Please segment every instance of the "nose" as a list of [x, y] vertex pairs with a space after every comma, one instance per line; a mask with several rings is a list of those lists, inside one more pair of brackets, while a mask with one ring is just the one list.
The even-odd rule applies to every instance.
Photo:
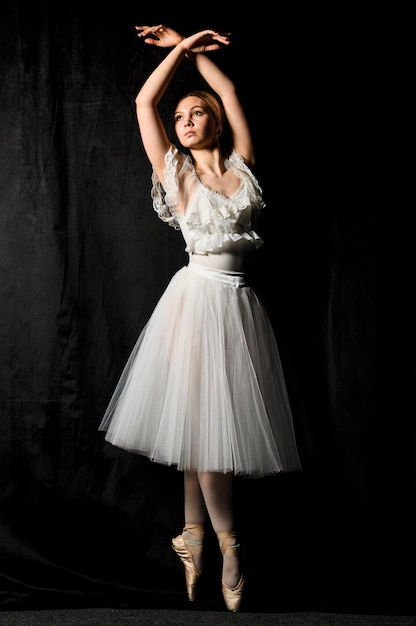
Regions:
[[193, 122], [191, 117], [188, 117], [185, 121], [185, 126], [188, 126], [193, 125]]

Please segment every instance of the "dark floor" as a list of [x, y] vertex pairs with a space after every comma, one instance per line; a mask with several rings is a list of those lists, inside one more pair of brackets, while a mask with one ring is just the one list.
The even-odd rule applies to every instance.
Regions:
[[177, 626], [181, 625], [198, 626], [208, 625], [217, 626], [232, 624], [251, 626], [275, 625], [288, 626], [310, 626], [333, 625], [354, 626], [358, 625], [377, 626], [387, 625], [391, 626], [408, 625], [416, 625], [416, 617], [412, 616], [378, 615], [362, 615], [331, 613], [309, 612], [274, 613], [252, 613], [246, 612], [232, 613], [219, 611], [162, 609], [135, 609], [91, 608], [89, 609], [74, 609], [15, 611], [0, 611], [0, 623], [14, 626], [118, 626], [138, 624], [145, 624], [157, 626]]

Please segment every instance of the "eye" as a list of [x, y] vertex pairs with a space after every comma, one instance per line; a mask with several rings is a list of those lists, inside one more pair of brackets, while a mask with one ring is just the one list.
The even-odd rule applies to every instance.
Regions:
[[203, 115], [203, 111], [197, 110], [193, 112], [192, 116], [199, 116]]
[[176, 122], [180, 121], [183, 117], [181, 114], [177, 114], [179, 115], [174, 116], [174, 121]]

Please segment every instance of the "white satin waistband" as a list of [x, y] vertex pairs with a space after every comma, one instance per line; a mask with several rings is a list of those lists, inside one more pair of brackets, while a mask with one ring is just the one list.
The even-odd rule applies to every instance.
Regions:
[[215, 269], [190, 262], [186, 267], [190, 270], [200, 275], [223, 283], [230, 286], [238, 288], [247, 286], [246, 277], [245, 272], [239, 272]]

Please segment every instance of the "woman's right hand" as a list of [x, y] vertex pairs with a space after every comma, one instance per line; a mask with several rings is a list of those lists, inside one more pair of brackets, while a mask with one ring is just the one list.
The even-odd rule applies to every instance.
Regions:
[[143, 41], [148, 44], [160, 47], [174, 47], [184, 39], [182, 35], [173, 29], [164, 25], [160, 24], [153, 26], [135, 26], [135, 30], [140, 31], [136, 34], [140, 38], [144, 38]]

